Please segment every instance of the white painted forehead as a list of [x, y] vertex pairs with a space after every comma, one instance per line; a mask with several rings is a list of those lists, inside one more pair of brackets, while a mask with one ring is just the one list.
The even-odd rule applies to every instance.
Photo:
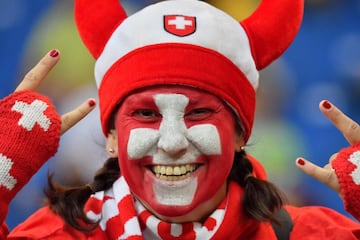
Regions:
[[181, 110], [183, 111], [188, 104], [189, 102], [189, 98], [185, 95], [181, 94], [177, 94], [173, 93], [175, 94], [155, 94], [154, 96], [155, 104], [157, 105], [160, 110], [164, 108], [171, 108]]

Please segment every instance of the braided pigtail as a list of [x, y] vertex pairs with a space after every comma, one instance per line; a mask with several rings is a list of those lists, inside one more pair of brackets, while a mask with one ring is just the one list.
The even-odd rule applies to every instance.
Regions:
[[232, 169], [230, 174], [229, 179], [237, 182], [240, 186], [244, 187], [245, 190], [242, 202], [245, 214], [254, 219], [260, 221], [268, 221], [279, 224], [279, 223], [274, 214], [283, 206], [284, 202], [283, 194], [279, 191], [275, 185], [267, 181], [259, 179], [252, 175], [253, 167], [244, 150], [241, 151], [235, 153], [235, 157]]
[[113, 183], [120, 177], [120, 171], [117, 158], [109, 158], [101, 169], [98, 170], [92, 183], [77, 187], [69, 187], [63, 186], [54, 182], [51, 175], [49, 176], [48, 180], [49, 184], [48, 188], [45, 192], [51, 210], [60, 216], [70, 225], [78, 230], [85, 232], [91, 231], [97, 227], [98, 223], [91, 220], [87, 217], [84, 211], [84, 206], [91, 194], [96, 193], [94, 192], [105, 190], [111, 187]]

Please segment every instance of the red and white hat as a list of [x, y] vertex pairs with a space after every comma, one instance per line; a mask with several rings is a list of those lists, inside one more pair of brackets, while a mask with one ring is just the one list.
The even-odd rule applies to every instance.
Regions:
[[294, 39], [300, 27], [303, 13], [303, 0], [263, 0], [258, 8], [250, 17], [239, 23], [227, 14], [200, 0], [174, 0], [164, 1], [151, 5], [128, 17], [118, 0], [76, 0], [75, 11], [76, 22], [81, 36], [85, 44], [96, 59], [95, 76], [99, 91], [100, 109], [103, 132], [107, 136], [110, 117], [117, 105], [132, 91], [149, 86], [169, 84], [174, 84], [190, 86], [210, 92], [227, 102], [239, 116], [246, 131], [246, 141], [249, 136], [252, 128], [255, 108], [255, 92], [258, 86], [258, 71], [267, 66], [284, 52]]

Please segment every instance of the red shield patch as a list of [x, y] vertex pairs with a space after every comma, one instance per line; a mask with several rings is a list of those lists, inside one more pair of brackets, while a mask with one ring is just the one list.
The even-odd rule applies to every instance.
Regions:
[[182, 37], [187, 36], [195, 32], [196, 30], [196, 17], [180, 15], [165, 15], [164, 18], [164, 27], [166, 31], [174, 35]]

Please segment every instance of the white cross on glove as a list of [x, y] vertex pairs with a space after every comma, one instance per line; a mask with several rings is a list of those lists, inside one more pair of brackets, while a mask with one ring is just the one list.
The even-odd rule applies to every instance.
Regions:
[[44, 116], [44, 112], [48, 107], [48, 105], [44, 102], [39, 100], [35, 100], [30, 104], [20, 101], [16, 101], [11, 110], [21, 113], [22, 115], [18, 123], [19, 126], [23, 126], [25, 128], [29, 131], [31, 131], [35, 125], [36, 124], [37, 124], [46, 131], [48, 130], [51, 123], [50, 119], [45, 115]]

